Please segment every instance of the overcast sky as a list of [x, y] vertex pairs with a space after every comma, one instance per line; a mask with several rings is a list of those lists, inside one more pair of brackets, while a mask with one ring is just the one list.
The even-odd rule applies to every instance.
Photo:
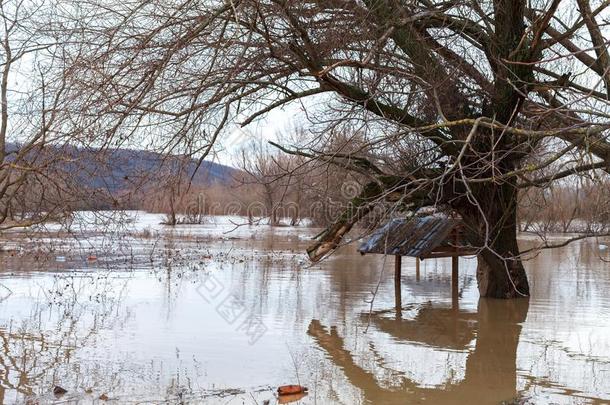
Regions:
[[[304, 108], [316, 108], [312, 105], [305, 106], [298, 102], [294, 102], [281, 109], [274, 109], [263, 117], [242, 128], [235, 126], [228, 128], [220, 135], [215, 147], [215, 156], [209, 158], [218, 163], [231, 166], [236, 166], [236, 159], [240, 151], [253, 141], [257, 140], [270, 141], [268, 140], [282, 141], [281, 136], [298, 126], [306, 123], [304, 111]], [[307, 104], [312, 103], [314, 97], [312, 97]]]

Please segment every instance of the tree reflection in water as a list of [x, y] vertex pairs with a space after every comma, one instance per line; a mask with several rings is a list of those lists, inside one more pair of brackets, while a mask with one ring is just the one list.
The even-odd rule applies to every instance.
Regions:
[[[0, 403], [22, 403], [32, 397], [44, 404], [53, 400], [53, 384], [61, 385], [69, 391], [61, 401], [89, 401], [105, 393], [120, 404], [134, 399], [143, 403], [178, 402], [215, 404], [233, 398], [234, 403], [261, 403], [270, 398], [278, 385], [297, 382], [310, 387], [310, 394], [300, 403], [432, 403], [495, 403], [524, 394], [536, 403], [608, 402], [610, 300], [607, 295], [610, 267], [598, 259], [599, 251], [582, 244], [543, 253], [531, 262], [532, 299], [509, 302], [478, 299], [473, 268], [463, 261], [457, 300], [453, 299], [450, 273], [442, 261], [427, 261], [419, 277], [413, 265], [404, 267], [402, 297], [409, 303], [396, 312], [392, 277], [383, 277], [375, 308], [392, 308], [370, 314], [369, 294], [380, 282], [380, 261], [347, 251], [313, 269], [301, 269], [297, 255], [303, 234], [279, 233], [252, 239], [219, 241], [184, 239], [149, 241], [128, 239], [129, 249], [113, 249], [119, 253], [93, 263], [73, 262], [29, 261], [30, 255], [0, 257], [5, 272], [0, 280], [14, 292], [0, 307]], [[229, 290], [238, 292], [251, 310], [264, 316], [270, 331], [254, 347], [216, 312], [216, 305], [203, 300], [197, 289], [207, 274], [214, 274]], [[361, 334], [363, 324], [370, 325], [367, 335]], [[87, 387], [92, 387], [95, 395], [85, 395]]]
[[[480, 299], [477, 314], [462, 312], [453, 308], [436, 308], [431, 305], [424, 305], [413, 320], [406, 320], [385, 318], [373, 313], [372, 324], [377, 331], [384, 332], [401, 341], [448, 350], [466, 350], [472, 337], [477, 337], [474, 349], [468, 356], [465, 368], [465, 376], [461, 381], [437, 387], [425, 387], [402, 374], [390, 387], [383, 387], [373, 372], [366, 370], [357, 363], [356, 356], [346, 348], [344, 340], [338, 333], [335, 327], [325, 328], [319, 320], [312, 320], [307, 332], [325, 352], [335, 365], [342, 369], [346, 377], [352, 385], [360, 389], [366, 402], [390, 404], [418, 403], [423, 400], [433, 404], [444, 403], [468, 403], [475, 398], [482, 398], [491, 403], [514, 398], [517, 394], [517, 372], [516, 359], [521, 325], [525, 320], [528, 310], [528, 299], [502, 300]], [[430, 364], [422, 364], [422, 367], [435, 367]]]
[[[80, 365], [73, 364], [77, 351], [87, 347], [98, 339], [100, 332], [122, 327], [129, 317], [129, 311], [120, 311], [125, 281], [110, 283], [107, 278], [98, 276], [87, 277], [57, 276], [52, 285], [43, 290], [45, 299], [38, 302], [30, 309], [29, 315], [17, 324], [12, 322], [0, 329], [0, 403], [10, 403], [35, 397], [48, 396], [55, 384], [60, 384], [64, 381], [74, 384], [94, 386], [94, 383], [86, 380], [93, 377], [93, 370], [81, 374]], [[78, 381], [74, 381], [74, 375], [79, 376]]]

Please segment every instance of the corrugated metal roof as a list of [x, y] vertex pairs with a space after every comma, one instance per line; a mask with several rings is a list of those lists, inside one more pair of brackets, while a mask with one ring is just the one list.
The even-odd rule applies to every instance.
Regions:
[[359, 247], [358, 251], [364, 254], [369, 253], [396, 255], [418, 257], [429, 253], [435, 248], [444, 244], [452, 229], [459, 224], [459, 220], [448, 217], [444, 215], [435, 214], [435, 215], [405, 219], [398, 218], [392, 219], [376, 231]]

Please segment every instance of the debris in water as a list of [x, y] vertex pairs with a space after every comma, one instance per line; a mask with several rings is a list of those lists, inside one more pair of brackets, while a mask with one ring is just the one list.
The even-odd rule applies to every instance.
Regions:
[[86, 390], [85, 388], [85, 393], [89, 394], [93, 393], [93, 389], [91, 388], [87, 388]]
[[58, 396], [60, 396], [66, 394], [68, 391], [65, 389], [59, 386], [55, 386], [53, 390], [53, 393]]
[[106, 401], [110, 398], [105, 394], [101, 394], [103, 395], [100, 395], [99, 399], [103, 401]]
[[296, 394], [282, 395], [278, 397], [278, 403], [281, 404], [286, 404], [298, 401], [308, 395], [307, 392], [303, 392]]
[[277, 391], [279, 396], [287, 395], [291, 395], [300, 394], [305, 392], [309, 390], [307, 389], [309, 388], [298, 385], [283, 385], [285, 386], [280, 386]]
[[510, 400], [502, 401], [501, 400], [500, 405], [533, 405], [534, 403], [535, 402], [531, 402], [531, 399], [527, 397], [520, 395]]
[[57, 262], [64, 262], [66, 261], [66, 257], [64, 256], [57, 256], [56, 259]]
[[97, 257], [94, 255], [90, 255], [87, 260], [90, 261], [97, 261]]

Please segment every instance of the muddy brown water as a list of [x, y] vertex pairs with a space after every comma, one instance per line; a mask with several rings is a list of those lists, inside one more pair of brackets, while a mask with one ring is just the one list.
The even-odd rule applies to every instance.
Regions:
[[[610, 263], [610, 254], [595, 242], [576, 243], [561, 249], [546, 251], [527, 263], [532, 295], [529, 299], [506, 301], [478, 299], [474, 259], [460, 259], [459, 300], [452, 300], [450, 259], [424, 260], [417, 275], [413, 259], [403, 259], [401, 312], [394, 307], [393, 260], [374, 255], [360, 256], [353, 247], [346, 247], [324, 262], [311, 266], [301, 255], [313, 230], [258, 227], [246, 237], [167, 237], [152, 239], [123, 238], [112, 243], [59, 241], [53, 253], [26, 251], [0, 254], [0, 403], [95, 403], [103, 393], [116, 403], [160, 403], [247, 404], [278, 403], [273, 391], [281, 384], [304, 384], [310, 391], [298, 404], [497, 404], [517, 398], [535, 403], [610, 403]], [[57, 384], [69, 392], [58, 398], [52, 392]], [[97, 260], [86, 259], [95, 253]]]

